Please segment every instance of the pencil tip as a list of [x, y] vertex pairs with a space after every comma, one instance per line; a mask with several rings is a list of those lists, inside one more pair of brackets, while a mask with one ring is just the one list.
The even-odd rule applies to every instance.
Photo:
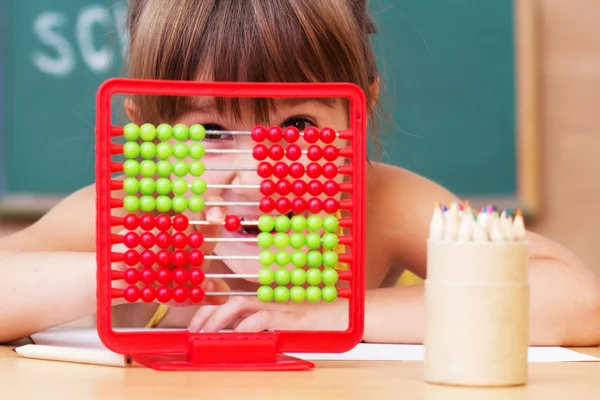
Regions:
[[13, 348], [12, 351], [15, 352], [16, 352], [16, 348]]

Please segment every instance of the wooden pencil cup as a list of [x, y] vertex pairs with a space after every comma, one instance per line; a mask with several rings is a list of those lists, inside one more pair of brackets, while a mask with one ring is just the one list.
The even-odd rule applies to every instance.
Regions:
[[424, 378], [427, 383], [464, 386], [497, 387], [523, 385], [527, 383], [528, 369], [529, 322], [528, 242], [523, 241], [501, 242], [465, 242], [428, 240], [428, 270], [425, 284], [426, 318]]

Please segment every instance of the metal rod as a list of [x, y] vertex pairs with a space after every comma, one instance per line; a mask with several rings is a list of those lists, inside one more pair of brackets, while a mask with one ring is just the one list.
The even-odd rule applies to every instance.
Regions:
[[206, 238], [205, 237], [204, 242], [256, 242], [259, 240], [256, 238], [220, 238], [214, 237], [212, 238]]
[[255, 292], [207, 292], [206, 291], [205, 296], [255, 296], [258, 294]]
[[206, 278], [225, 279], [231, 278], [250, 279], [254, 279], [258, 278], [258, 274], [206, 274], [205, 276]]
[[[248, 131], [244, 130], [240, 131], [230, 130], [232, 131], [222, 130], [207, 130], [205, 135], [218, 135], [222, 134], [237, 135], [250, 135], [252, 131]], [[303, 137], [304, 136], [304, 132], [300, 131], [298, 136]], [[336, 131], [336, 137], [340, 137], [340, 133]]]
[[256, 166], [252, 166], [254, 167], [206, 167], [205, 170], [208, 171], [234, 171], [232, 172], [239, 171], [256, 171]]
[[259, 256], [223, 256], [211, 255], [207, 255], [206, 257], [205, 255], [205, 260], [259, 260]]
[[[254, 150], [248, 149], [205, 149], [205, 153], [220, 154], [252, 154]], [[308, 154], [308, 150], [303, 150], [302, 149], [301, 154]]]
[[[232, 184], [209, 184], [208, 183], [207, 188], [212, 189], [260, 189], [260, 185], [254, 185]], [[188, 188], [192, 188], [192, 184], [188, 184]]]
[[[223, 225], [226, 223], [224, 222], [216, 224], [203, 220], [198, 220], [196, 221], [189, 221], [190, 226], [191, 225], [199, 225], [203, 226], [214, 225]], [[241, 221], [240, 221], [242, 226], [254, 226], [258, 225], [258, 221], [256, 220], [243, 220]]]
[[220, 202], [219, 201], [215, 202], [205, 202], [205, 206], [209, 207], [212, 206], [242, 206], [255, 207], [259, 206], [260, 202], [230, 202], [224, 201]]

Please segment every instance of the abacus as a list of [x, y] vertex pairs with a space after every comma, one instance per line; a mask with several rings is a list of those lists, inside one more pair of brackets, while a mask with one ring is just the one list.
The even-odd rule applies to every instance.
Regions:
[[[366, 130], [365, 94], [356, 86], [348, 83], [258, 83], [163, 81], [114, 78], [102, 83], [97, 94], [97, 284], [97, 327], [100, 338], [109, 349], [129, 356], [140, 364], [159, 370], [301, 370], [314, 367], [312, 362], [291, 357], [285, 353], [319, 353], [348, 351], [360, 342], [363, 333]], [[246, 131], [227, 131], [227, 135], [248, 135], [254, 145], [247, 149], [210, 149], [201, 144], [209, 132], [201, 125], [128, 123], [121, 126], [112, 124], [112, 97], [118, 94], [186, 96], [224, 98], [308, 99], [343, 99], [347, 101], [349, 128], [344, 130], [310, 127], [304, 129], [256, 126]], [[200, 304], [207, 296], [255, 296], [262, 302], [309, 302], [317, 304], [344, 298], [348, 300], [348, 328], [342, 331], [294, 331], [193, 333], [186, 330], [115, 330], [112, 326], [112, 301], [117, 298], [129, 302]], [[232, 189], [234, 184], [211, 185], [202, 179], [205, 171], [255, 171], [260, 183], [243, 187], [260, 192], [260, 202], [209, 202], [202, 197], [209, 188]], [[190, 227], [209, 224], [203, 219], [190, 217], [210, 206], [232, 206], [255, 207], [260, 216], [254, 220], [247, 220], [234, 214], [226, 216], [222, 227], [232, 233], [245, 226], [257, 229], [255, 238], [204, 237], [199, 231], [188, 232]], [[226, 279], [253, 278], [260, 282], [257, 292], [202, 292], [201, 283], [211, 277]], [[203, 254], [199, 247], [205, 242], [243, 241], [257, 245], [260, 254], [251, 256]], [[202, 270], [205, 260], [232, 260], [259, 262], [260, 268], [256, 274], [209, 274]], [[224, 154], [252, 154], [253, 164], [216, 166], [202, 162], [210, 152]], [[338, 148], [331, 144], [337, 137], [348, 144]], [[333, 178], [343, 174], [346, 181], [339, 183]], [[126, 251], [114, 251], [114, 245], [125, 246]], [[127, 265], [125, 269], [114, 269], [115, 263]], [[125, 282], [125, 287], [114, 286], [116, 281]], [[344, 199], [333, 198], [343, 192]], [[127, 233], [114, 234], [116, 228]]]

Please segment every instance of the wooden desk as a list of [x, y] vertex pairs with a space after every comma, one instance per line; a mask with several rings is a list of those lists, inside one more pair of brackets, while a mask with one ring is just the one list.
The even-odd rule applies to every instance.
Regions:
[[[600, 362], [562, 363], [530, 363], [530, 384], [524, 387], [501, 389], [479, 389], [459, 388], [428, 385], [421, 380], [422, 363], [410, 362], [318, 362], [316, 370], [299, 372], [160, 372], [139, 368], [128, 369], [33, 360], [20, 358], [6, 346], [0, 346], [0, 397], [8, 399], [106, 399], [119, 398], [153, 400], [196, 398], [208, 399], [221, 398], [230, 400], [271, 399], [321, 399], [340, 400], [363, 399], [373, 396], [377, 399], [410, 399], [477, 400], [496, 399], [503, 400], [539, 398], [562, 399], [572, 394], [579, 400], [598, 398], [600, 391]], [[600, 348], [574, 350], [600, 357]]]

